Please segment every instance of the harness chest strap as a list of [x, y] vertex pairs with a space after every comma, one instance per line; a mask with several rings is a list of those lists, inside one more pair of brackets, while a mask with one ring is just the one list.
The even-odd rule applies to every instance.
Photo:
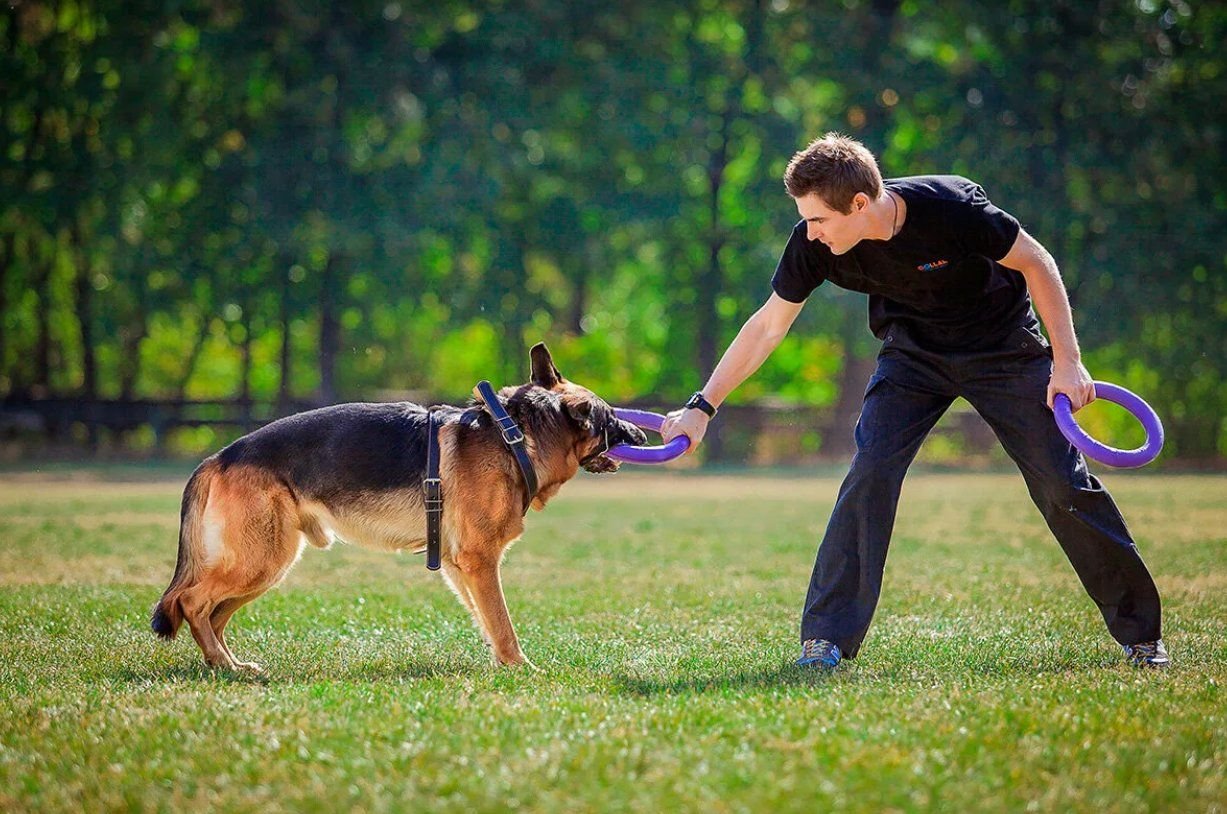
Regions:
[[427, 472], [423, 484], [427, 532], [427, 569], [434, 571], [440, 569], [440, 545], [441, 537], [442, 499], [440, 473], [438, 430], [439, 426], [433, 411], [428, 411]]
[[[428, 411], [427, 456], [427, 470], [423, 485], [427, 533], [427, 569], [434, 571], [440, 569], [441, 527], [443, 505], [440, 474], [440, 460], [438, 432], [440, 426], [433, 411]], [[476, 390], [487, 408], [497, 422], [505, 442], [514, 454], [526, 487], [522, 512], [526, 513], [539, 488], [538, 480], [532, 463], [524, 447], [524, 435], [499, 401], [488, 381], [482, 380], [477, 386]]]
[[497, 397], [490, 383], [483, 379], [477, 385], [475, 389], [487, 409], [495, 419], [500, 429], [504, 441], [514, 454], [526, 488], [522, 512], [526, 514], [533, 498], [537, 493], [539, 486], [533, 465], [525, 449], [525, 437]]

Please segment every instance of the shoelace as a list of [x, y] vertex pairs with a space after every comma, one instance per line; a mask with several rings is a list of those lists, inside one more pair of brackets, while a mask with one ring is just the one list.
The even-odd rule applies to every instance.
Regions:
[[807, 640], [803, 641], [802, 658], [812, 658], [820, 656], [829, 656], [833, 647], [831, 643], [815, 639], [813, 640]]
[[1158, 641], [1135, 644], [1126, 649], [1128, 660], [1135, 665], [1152, 666], [1165, 666], [1169, 663], [1166, 651]]
[[1129, 649], [1129, 655], [1130, 661], [1148, 663], [1158, 661], [1167, 661], [1167, 652], [1160, 649], [1160, 643], [1156, 642], [1141, 642], [1140, 645], [1135, 645]]

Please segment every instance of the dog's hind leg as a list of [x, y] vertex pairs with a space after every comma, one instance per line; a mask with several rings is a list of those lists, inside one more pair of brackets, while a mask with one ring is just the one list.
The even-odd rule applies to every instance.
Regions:
[[234, 612], [278, 583], [292, 567], [303, 547], [301, 526], [293, 497], [284, 485], [263, 471], [254, 469], [232, 470], [215, 481], [204, 520], [204, 562], [197, 581], [183, 593], [180, 603], [193, 634], [209, 665], [233, 669], [257, 670], [259, 666], [236, 659], [224, 641], [224, 629]]
[[209, 666], [237, 669], [237, 664], [221, 644], [210, 622], [210, 616], [216, 606], [215, 601], [210, 596], [207, 583], [203, 585], [198, 583], [183, 593], [180, 602], [185, 620], [188, 622], [192, 634], [203, 654], [206, 662]]
[[240, 669], [255, 673], [263, 673], [263, 669], [258, 663], [241, 661], [236, 657], [226, 641], [224, 635], [225, 628], [231, 618], [239, 608], [258, 597], [263, 591], [239, 597], [235, 597], [224, 600], [215, 607], [210, 617], [210, 624], [221, 647], [230, 657], [236, 667]]

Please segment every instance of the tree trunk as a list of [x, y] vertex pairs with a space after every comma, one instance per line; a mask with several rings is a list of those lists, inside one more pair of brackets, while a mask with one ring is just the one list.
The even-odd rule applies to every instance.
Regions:
[[322, 402], [330, 404], [335, 403], [337, 398], [335, 380], [336, 361], [340, 350], [340, 324], [338, 319], [339, 297], [341, 288], [338, 278], [341, 272], [341, 258], [334, 252], [329, 255], [322, 275], [320, 289], [319, 369], [320, 377], [319, 395]]
[[502, 329], [501, 356], [505, 383], [527, 381], [529, 371], [528, 350], [525, 344], [524, 330], [527, 323], [524, 300], [526, 296], [524, 267], [525, 249], [522, 232], [518, 230], [515, 239], [502, 241], [498, 261], [499, 267], [497, 272], [502, 278], [502, 283], [497, 286], [497, 291], [511, 296], [515, 305], [509, 309], [499, 309], [499, 322]]
[[[594, 266], [594, 260], [597, 254], [593, 246], [593, 241], [589, 239], [581, 260], [571, 277], [575, 283], [572, 290], [567, 323], [569, 332], [578, 336], [584, 334], [583, 319], [586, 313], [588, 296], [589, 276]], [[566, 255], [560, 260], [566, 264]]]
[[[710, 226], [707, 270], [699, 278], [697, 296], [697, 354], [699, 367], [706, 375], [715, 369], [720, 349], [721, 322], [717, 309], [717, 298], [724, 289], [725, 277], [720, 253], [727, 239], [721, 218], [720, 199], [732, 145], [732, 125], [742, 115], [740, 87], [748, 78], [761, 70], [764, 8], [760, 0], [750, 12], [747, 22], [747, 46], [734, 85], [725, 98], [725, 108], [722, 114], [717, 145], [711, 154], [708, 165]], [[720, 461], [727, 455], [721, 422], [712, 424], [704, 443], [709, 460]]]
[[89, 254], [84, 246], [80, 222], [74, 219], [71, 229], [72, 250], [76, 265], [75, 291], [76, 295], [76, 315], [82, 351], [82, 394], [86, 399], [95, 400], [98, 396], [97, 366], [94, 331], [94, 308], [93, 287], [91, 279]]
[[719, 199], [728, 158], [729, 128], [733, 114], [731, 102], [722, 117], [718, 147], [712, 151], [708, 165], [710, 227], [708, 243], [708, 261], [706, 271], [699, 276], [696, 295], [698, 320], [697, 331], [697, 361], [700, 369], [709, 374], [714, 369], [717, 361], [719, 334], [719, 319], [716, 308], [716, 299], [723, 286], [723, 271], [719, 254], [725, 241], [719, 210]]
[[244, 299], [240, 322], [243, 332], [240, 348], [240, 376], [238, 398], [244, 402], [249, 402], [251, 398], [251, 390], [250, 383], [252, 360], [252, 355], [251, 351], [252, 343], [251, 297], [247, 295]]
[[[719, 254], [725, 241], [719, 210], [719, 199], [728, 159], [729, 137], [729, 126], [735, 114], [733, 110], [734, 103], [730, 101], [722, 117], [718, 146], [712, 152], [708, 165], [710, 227], [708, 245], [708, 262], [706, 271], [699, 276], [696, 294], [697, 308], [697, 362], [704, 375], [709, 375], [717, 363], [720, 321], [716, 306], [717, 296], [723, 288], [724, 276]], [[707, 458], [712, 461], [722, 461], [725, 456], [725, 445], [721, 426], [719, 422], [712, 425], [704, 441]]]
[[9, 388], [13, 386], [12, 377], [6, 362], [7, 348], [7, 338], [5, 330], [5, 318], [7, 314], [7, 291], [8, 281], [13, 264], [16, 245], [16, 235], [12, 232], [6, 232], [3, 237], [2, 250], [0, 254], [0, 371], [3, 371]]
[[824, 455], [847, 458], [855, 451], [854, 429], [862, 407], [864, 389], [876, 366], [876, 357], [859, 354], [853, 350], [856, 339], [848, 335], [865, 332], [863, 312], [849, 313], [844, 320], [840, 334], [845, 340], [845, 349], [838, 382], [838, 395], [828, 424], [822, 431], [821, 448]]
[[[14, 334], [11, 341], [5, 340], [11, 344], [14, 357], [11, 365], [6, 368], [9, 379], [9, 389], [11, 394], [23, 398], [31, 397], [30, 382], [29, 349], [24, 337], [20, 334]], [[13, 262], [10, 266], [10, 271], [16, 279], [16, 260], [19, 254], [23, 259], [22, 272], [23, 282], [28, 284], [31, 280], [31, 270], [34, 264], [33, 255], [33, 238], [28, 232], [24, 234], [13, 233]], [[0, 318], [5, 315], [0, 311]]]
[[147, 316], [143, 304], [135, 320], [123, 333], [121, 345], [124, 358], [120, 366], [120, 400], [130, 400], [136, 397], [136, 386], [141, 369], [141, 364], [139, 356], [140, 346], [147, 334]]
[[[135, 296], [136, 311], [131, 321], [121, 329], [120, 336], [121, 359], [120, 368], [120, 399], [129, 401], [135, 397], [136, 384], [141, 370], [140, 346], [148, 332], [148, 293], [146, 283], [147, 274], [139, 273], [131, 277], [138, 287]], [[141, 264], [143, 270], [146, 265], [142, 256], [137, 262]]]
[[35, 288], [37, 296], [36, 315], [37, 336], [34, 352], [34, 374], [33, 389], [36, 394], [46, 396], [50, 391], [52, 341], [51, 332], [51, 279], [54, 259], [39, 256], [34, 262], [37, 269], [35, 276]]
[[279, 320], [281, 325], [281, 337], [279, 359], [279, 381], [277, 399], [277, 410], [281, 413], [288, 412], [291, 396], [291, 356], [292, 288], [289, 273], [292, 261], [288, 255], [280, 255], [277, 265], [279, 270], [280, 286]]
[[[92, 405], [98, 399], [97, 365], [95, 349], [94, 326], [93, 286], [90, 277], [90, 259], [83, 242], [80, 220], [75, 217], [70, 230], [71, 248], [76, 268], [75, 290], [76, 298], [75, 306], [82, 356], [82, 395], [87, 405]], [[88, 448], [94, 452], [98, 446], [98, 427], [91, 412], [93, 407], [87, 406], [85, 422]]]
[[175, 388], [176, 400], [183, 400], [187, 399], [187, 389], [208, 337], [209, 330], [212, 324], [212, 316], [206, 312], [200, 315], [200, 323]]
[[241, 407], [241, 419], [244, 434], [250, 432], [255, 428], [252, 412], [251, 377], [252, 359], [252, 323], [253, 297], [249, 290], [244, 297], [241, 320], [243, 332], [240, 348], [240, 384], [238, 397]]

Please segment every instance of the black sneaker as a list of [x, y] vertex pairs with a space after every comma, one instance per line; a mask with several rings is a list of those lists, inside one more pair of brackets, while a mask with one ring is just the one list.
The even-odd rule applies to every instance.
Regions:
[[822, 639], [808, 639], [803, 641], [801, 657], [796, 661], [796, 665], [802, 667], [812, 667], [824, 670], [834, 670], [843, 658], [839, 647], [832, 642]]
[[1154, 641], [1122, 646], [1127, 662], [1133, 666], [1141, 668], [1152, 668], [1159, 669], [1168, 667], [1170, 663], [1167, 651], [1161, 639]]

